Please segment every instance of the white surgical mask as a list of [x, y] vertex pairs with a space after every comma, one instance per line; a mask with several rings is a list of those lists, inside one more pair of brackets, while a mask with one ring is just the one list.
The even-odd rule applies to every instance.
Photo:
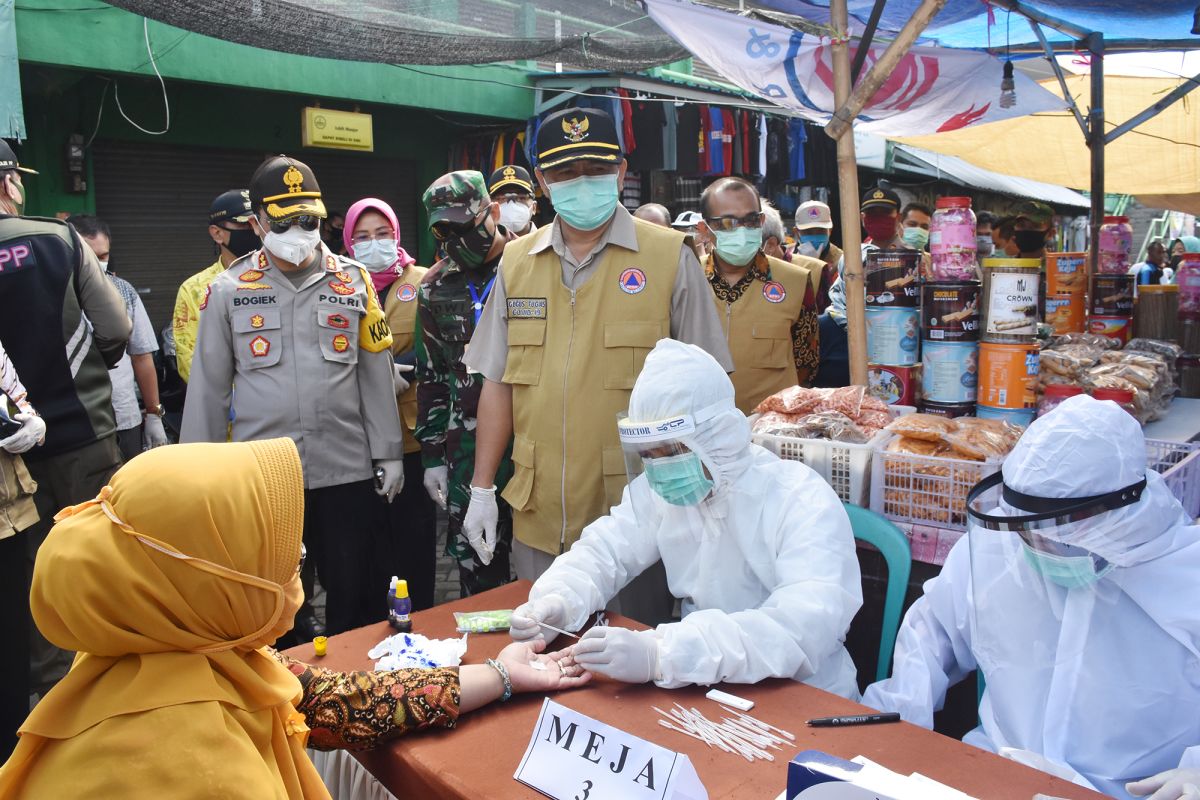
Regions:
[[392, 266], [398, 260], [398, 241], [394, 239], [379, 239], [358, 243], [354, 243], [352, 247], [354, 259], [361, 263], [371, 272], [380, 272]]
[[314, 251], [320, 243], [320, 230], [304, 231], [299, 225], [293, 225], [282, 235], [269, 230], [264, 239], [264, 245], [274, 256], [286, 262], [298, 265], [305, 261]]
[[99, 264], [103, 272], [108, 272], [109, 260], [99, 260]]
[[523, 232], [531, 221], [532, 211], [528, 204], [516, 201], [506, 201], [500, 205], [499, 223], [515, 233]]

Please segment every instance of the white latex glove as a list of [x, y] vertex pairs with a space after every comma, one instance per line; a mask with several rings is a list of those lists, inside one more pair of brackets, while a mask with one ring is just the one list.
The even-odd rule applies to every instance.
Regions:
[[373, 467], [383, 470], [382, 480], [376, 484], [376, 493], [386, 498], [388, 503], [391, 503], [395, 496], [402, 490], [404, 482], [404, 468], [402, 460], [373, 460]]
[[488, 489], [472, 486], [470, 499], [463, 523], [463, 531], [472, 547], [479, 557], [482, 564], [487, 565], [492, 561], [497, 535], [498, 511], [495, 486]]
[[510, 636], [517, 641], [530, 641], [540, 638], [544, 640], [553, 638], [553, 635], [548, 635], [539, 623], [544, 623], [561, 628], [565, 625], [567, 612], [565, 601], [557, 595], [549, 595], [524, 603], [513, 611], [510, 622]]
[[443, 509], [447, 508], [448, 478], [448, 468], [446, 465], [424, 468], [423, 484], [431, 499]]
[[590, 628], [572, 650], [575, 662], [589, 671], [629, 683], [646, 683], [657, 676], [659, 642], [654, 630], [638, 631], [617, 627], [605, 626]]
[[1149, 796], [1151, 800], [1200, 800], [1200, 769], [1177, 768], [1163, 772], [1151, 777], [1126, 784], [1126, 791], [1137, 797]]
[[148, 414], [144, 416], [143, 427], [143, 448], [147, 450], [162, 446], [167, 445], [168, 441], [163, 422], [161, 417], [156, 414]]
[[0, 447], [12, 454], [20, 454], [43, 442], [46, 429], [46, 423], [39, 415], [27, 413], [18, 413], [13, 416], [12, 420], [23, 423], [21, 429], [12, 435], [0, 441]]
[[407, 377], [407, 373], [411, 373], [415, 370], [415, 366], [403, 364], [393, 363], [393, 372], [396, 394], [402, 394], [407, 391], [411, 384]]

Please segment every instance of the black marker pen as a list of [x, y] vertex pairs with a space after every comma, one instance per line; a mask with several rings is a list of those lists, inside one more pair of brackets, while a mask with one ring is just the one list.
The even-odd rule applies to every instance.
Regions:
[[814, 727], [833, 727], [896, 722], [900, 721], [900, 714], [895, 712], [888, 713], [818, 718], [808, 720], [807, 725]]

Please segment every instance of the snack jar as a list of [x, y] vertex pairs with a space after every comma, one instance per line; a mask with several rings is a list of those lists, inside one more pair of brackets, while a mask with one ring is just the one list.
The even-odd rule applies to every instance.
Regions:
[[931, 268], [936, 281], [967, 281], [977, 278], [976, 259], [976, 217], [971, 208], [971, 200], [967, 197], [941, 197], [936, 200], [934, 213], [931, 220], [929, 244], [931, 256]]
[[1045, 387], [1043, 394], [1038, 404], [1037, 416], [1041, 417], [1047, 414], [1068, 398], [1083, 393], [1083, 389], [1078, 386], [1063, 384], [1050, 384]]
[[1133, 391], [1126, 389], [1104, 388], [1097, 388], [1092, 391], [1092, 397], [1097, 400], [1111, 400], [1115, 402], [1136, 419], [1136, 412], [1133, 401], [1134, 397]]
[[1098, 271], [1102, 273], [1119, 274], [1127, 273], [1130, 265], [1129, 258], [1132, 245], [1133, 232], [1127, 216], [1106, 216], [1099, 232]]

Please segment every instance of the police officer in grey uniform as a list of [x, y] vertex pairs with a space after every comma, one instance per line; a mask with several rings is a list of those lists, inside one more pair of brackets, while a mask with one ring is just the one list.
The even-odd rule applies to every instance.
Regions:
[[326, 593], [326, 629], [330, 635], [382, 619], [386, 612], [386, 582], [374, 572], [372, 553], [384, 531], [373, 490], [391, 500], [403, 486], [401, 425], [393, 380], [390, 331], [368, 274], [358, 263], [332, 253], [320, 240], [319, 224], [327, 214], [317, 182], [309, 166], [284, 155], [265, 160], [252, 177], [249, 191], [254, 214], [249, 222], [265, 246], [236, 261], [212, 282], [204, 299], [184, 414], [181, 441], [225, 442], [231, 419], [233, 442], [289, 436], [298, 445], [305, 477], [305, 543]]

